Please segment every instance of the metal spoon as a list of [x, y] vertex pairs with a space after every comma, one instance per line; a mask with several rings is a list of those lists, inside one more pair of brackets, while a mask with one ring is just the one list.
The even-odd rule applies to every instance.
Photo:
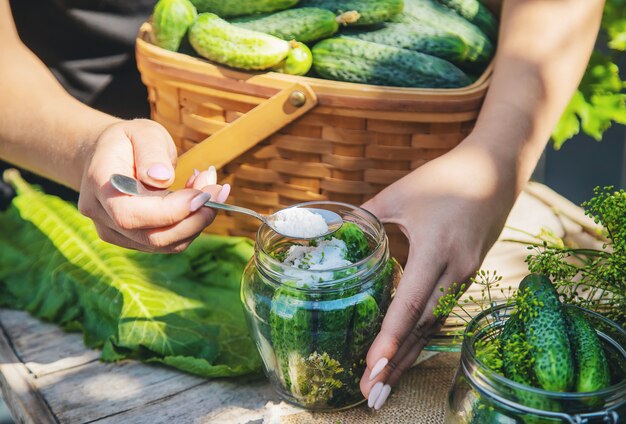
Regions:
[[[118, 174], [113, 174], [110, 179], [111, 185], [121, 193], [133, 196], [164, 196], [171, 192], [164, 190], [156, 191], [152, 191], [144, 187], [142, 183], [135, 179], [130, 177]], [[282, 233], [274, 226], [277, 216], [281, 211], [278, 211], [273, 214], [268, 216], [260, 214], [253, 210], [232, 205], [208, 201], [203, 205], [211, 208], [246, 214], [254, 217], [265, 223], [277, 233], [287, 237], [295, 237], [292, 235]], [[343, 219], [336, 213], [325, 209], [309, 208], [304, 208], [313, 213], [320, 214], [328, 226], [328, 230], [326, 233], [312, 237], [296, 237], [303, 239], [309, 239], [321, 237], [334, 233], [343, 225]], [[301, 207], [299, 204], [283, 210]]]

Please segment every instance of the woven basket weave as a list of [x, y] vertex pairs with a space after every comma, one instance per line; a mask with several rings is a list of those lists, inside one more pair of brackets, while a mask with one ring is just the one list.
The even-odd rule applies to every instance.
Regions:
[[[444, 154], [461, 142], [473, 128], [488, 87], [491, 73], [489, 68], [473, 85], [459, 89], [409, 89], [346, 83], [272, 73], [247, 73], [233, 70], [190, 56], [161, 49], [151, 43], [151, 25], [147, 23], [141, 28], [136, 47], [137, 63], [149, 95], [153, 119], [164, 125], [172, 135], [181, 155], [177, 171], [178, 185], [189, 176], [194, 168], [203, 169], [211, 165], [219, 166], [221, 180], [233, 184], [232, 202], [265, 213], [300, 202], [320, 200], [334, 200], [359, 205], [387, 186], [423, 164]], [[216, 233], [254, 237], [259, 222], [246, 216], [221, 214], [209, 230]], [[392, 253], [401, 260], [405, 259], [408, 246], [405, 237], [395, 228], [388, 228]]]

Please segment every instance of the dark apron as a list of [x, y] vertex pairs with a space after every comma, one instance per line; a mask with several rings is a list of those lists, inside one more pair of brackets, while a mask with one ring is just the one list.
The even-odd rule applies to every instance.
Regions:
[[[69, 93], [84, 103], [104, 112], [126, 119], [149, 117], [149, 108], [146, 89], [141, 82], [135, 63], [134, 44], [139, 27], [149, 16], [156, 0], [11, 0], [10, 4], [18, 31], [22, 40], [47, 66]], [[76, 200], [77, 194], [70, 190], [27, 172], [22, 171], [28, 181], [41, 185], [47, 192], [59, 195], [70, 200]], [[0, 182], [0, 208], [7, 205], [12, 195], [10, 188]], [[0, 173], [11, 165], [0, 161]]]

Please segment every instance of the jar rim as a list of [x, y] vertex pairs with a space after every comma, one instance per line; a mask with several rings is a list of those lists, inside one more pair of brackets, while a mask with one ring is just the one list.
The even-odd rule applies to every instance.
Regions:
[[[369, 262], [378, 257], [383, 257], [386, 259], [389, 255], [385, 254], [388, 248], [388, 243], [386, 234], [382, 222], [373, 214], [367, 210], [358, 206], [342, 202], [321, 200], [300, 203], [290, 207], [309, 207], [313, 206], [323, 209], [323, 206], [328, 205], [346, 208], [352, 211], [356, 211], [360, 217], [364, 218], [375, 232], [375, 234], [366, 231], [368, 235], [373, 236], [375, 245], [370, 254], [356, 262], [344, 266], [326, 269], [304, 270], [297, 267], [286, 264], [276, 259], [268, 252], [264, 243], [258, 241], [263, 240], [266, 234], [277, 234], [265, 223], [260, 226], [257, 232], [257, 241], [255, 244], [255, 256], [258, 263], [258, 254], [262, 255], [262, 260], [270, 266], [279, 267], [300, 272], [306, 272], [313, 276], [320, 275], [331, 272], [339, 272], [355, 268], [360, 269], [366, 266]], [[322, 283], [316, 287], [292, 287], [295, 289], [306, 291], [328, 290]], [[359, 273], [340, 278], [332, 281], [333, 285], [344, 280], [354, 279]], [[344, 218], [344, 222], [353, 222], [348, 220]], [[376, 266], [373, 270], [377, 270], [380, 266]], [[286, 240], [291, 239], [286, 237], [282, 237]], [[299, 240], [296, 238], [291, 238], [294, 240]], [[265, 264], [262, 268], [266, 268]]]
[[[475, 335], [472, 330], [477, 330], [478, 323], [488, 316], [494, 316], [494, 312], [498, 312], [502, 310], [508, 310], [514, 306], [516, 302], [509, 302], [493, 306], [484, 310], [474, 317], [467, 326], [464, 332], [462, 350], [469, 353], [471, 359], [480, 366], [482, 375], [484, 370], [489, 372], [489, 378], [494, 380], [498, 383], [539, 395], [546, 396], [555, 399], [577, 400], [579, 398], [584, 398], [614, 395], [616, 393], [622, 392], [626, 393], [626, 378], [617, 383], [600, 390], [593, 392], [556, 392], [526, 385], [516, 382], [492, 370], [477, 357], [474, 347]], [[574, 305], [564, 305], [564, 306], [578, 309], [590, 315], [608, 325], [626, 338], [626, 329], [622, 328], [619, 324], [596, 312]], [[626, 360], [626, 350], [620, 346], [621, 354]], [[485, 328], [495, 325], [493, 323], [483, 328]]]

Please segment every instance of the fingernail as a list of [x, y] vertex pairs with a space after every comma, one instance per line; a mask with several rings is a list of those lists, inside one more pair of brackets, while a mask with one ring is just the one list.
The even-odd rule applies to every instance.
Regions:
[[231, 191], [231, 187], [229, 184], [225, 184], [222, 188], [221, 192], [218, 194], [217, 198], [217, 202], [220, 203], [224, 203], [228, 198]]
[[195, 176], [193, 175], [191, 176], [190, 176], [186, 182], [185, 187], [187, 187], [191, 186], [195, 178]]
[[380, 410], [382, 408], [391, 392], [391, 386], [389, 385], [384, 385], [379, 396], [374, 405], [374, 409], [376, 410]]
[[368, 398], [368, 407], [372, 408], [377, 400], [382, 390], [384, 385], [382, 382], [379, 382], [374, 385], [370, 391]]
[[151, 179], [162, 181], [167, 181], [172, 177], [172, 173], [169, 168], [162, 164], [156, 164], [148, 169], [147, 174]]
[[209, 174], [208, 175], [208, 184], [206, 185], [216, 185], [217, 183], [217, 172], [215, 167], [214, 166], [210, 166], [208, 170]]
[[388, 359], [383, 357], [377, 362], [373, 368], [369, 377], [369, 381], [373, 381], [383, 370], [388, 363]]
[[211, 199], [211, 194], [209, 193], [202, 193], [195, 197], [191, 202], [190, 206], [190, 210], [191, 212], [195, 212], [201, 208], [204, 204], [205, 203]]
[[198, 169], [194, 169], [193, 172], [193, 176], [196, 177], [200, 174], [200, 171]]

